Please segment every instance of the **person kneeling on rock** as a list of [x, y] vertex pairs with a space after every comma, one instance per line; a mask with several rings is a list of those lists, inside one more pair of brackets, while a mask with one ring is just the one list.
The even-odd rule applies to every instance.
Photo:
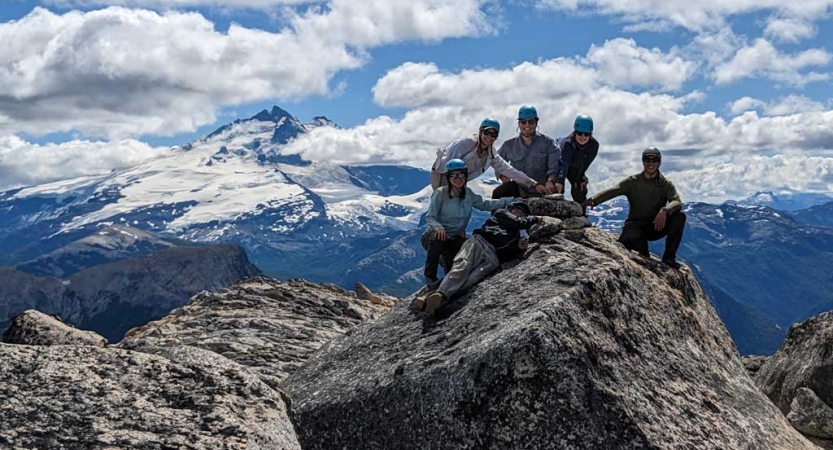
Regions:
[[687, 216], [681, 211], [682, 201], [672, 182], [660, 173], [661, 153], [657, 148], [648, 147], [642, 153], [643, 172], [630, 176], [615, 186], [599, 193], [585, 201], [582, 205], [592, 207], [618, 196], [626, 195], [629, 205], [629, 212], [619, 238], [620, 242], [629, 250], [635, 250], [644, 257], [650, 257], [648, 241], [655, 241], [667, 236], [662, 262], [675, 269], [679, 269], [680, 265], [676, 260], [676, 254], [681, 242]]
[[534, 225], [543, 223], [544, 219], [539, 216], [531, 216], [529, 206], [521, 200], [515, 200], [505, 209], [497, 209], [489, 219], [467, 239], [453, 261], [452, 269], [441, 282], [437, 291], [423, 299], [418, 299], [417, 304], [419, 310], [425, 309], [430, 316], [434, 316], [438, 309], [457, 293], [468, 289], [498, 269], [502, 263], [520, 257], [526, 249], [526, 242], [521, 237], [521, 230], [528, 230]]

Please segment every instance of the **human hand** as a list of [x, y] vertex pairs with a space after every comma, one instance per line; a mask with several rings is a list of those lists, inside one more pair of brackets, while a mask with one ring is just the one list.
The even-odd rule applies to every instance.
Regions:
[[582, 192], [586, 193], [587, 191], [588, 182], [586, 181], [582, 181], [584, 182], [579, 183], [579, 190]]
[[666, 211], [661, 209], [660, 211], [655, 218], [653, 222], [654, 226], [657, 231], [664, 229], [666, 222], [667, 217], [667, 213]]
[[560, 194], [564, 192], [564, 185], [561, 183], [555, 183], [555, 192], [553, 193]]
[[583, 207], [589, 207], [592, 209], [596, 204], [593, 198], [587, 198], [582, 204]]
[[551, 180], [549, 180], [544, 184], [547, 189], [548, 194], [554, 194], [559, 193], [556, 190], [555, 182]]
[[499, 175], [499, 179], [503, 185], [504, 184], [510, 182], [510, 179], [507, 177], [503, 175]]
[[539, 183], [540, 184], [536, 184], [535, 189], [537, 193], [542, 194], [548, 194], [549, 192], [545, 186]]
[[436, 231], [436, 239], [440, 241], [445, 241], [447, 238], [447, 234], [445, 229], [441, 228]]

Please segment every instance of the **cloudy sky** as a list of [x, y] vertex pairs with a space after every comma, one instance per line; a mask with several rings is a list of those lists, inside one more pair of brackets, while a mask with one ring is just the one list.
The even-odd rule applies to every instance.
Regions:
[[776, 1], [772, 0], [379, 0], [371, 1], [341, 0], [0, 0], [0, 189], [111, 171], [157, 157], [172, 145], [185, 143], [223, 124], [277, 104], [305, 121], [322, 114], [340, 124], [343, 130], [319, 129], [292, 144], [291, 150], [310, 158], [353, 164], [380, 163], [429, 167], [436, 148], [462, 135], [474, 132], [483, 116], [495, 116], [504, 124], [501, 140], [515, 134], [514, 116], [522, 103], [536, 104], [541, 118], [541, 131], [555, 137], [567, 134], [577, 113], [593, 115], [602, 152], [590, 173], [593, 191], [639, 169], [638, 153], [649, 144], [665, 150], [663, 169], [677, 182], [686, 200], [720, 201], [770, 189], [833, 193], [833, 47], [833, 0]]

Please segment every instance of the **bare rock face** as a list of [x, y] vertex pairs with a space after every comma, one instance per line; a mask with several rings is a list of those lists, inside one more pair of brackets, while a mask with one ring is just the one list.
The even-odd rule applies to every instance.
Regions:
[[41, 345], [82, 345], [104, 347], [108, 344], [108, 340], [94, 332], [79, 330], [66, 324], [57, 317], [47, 315], [35, 310], [29, 310], [14, 317], [2, 337], [2, 342], [10, 344]]
[[756, 384], [785, 414], [789, 413], [792, 402], [801, 387], [811, 389], [826, 405], [833, 405], [833, 311], [810, 318], [803, 322], [793, 325], [780, 349], [760, 370], [755, 377]]
[[380, 320], [354, 328], [349, 334], [330, 342], [281, 385], [293, 399], [293, 420], [303, 449], [609, 449], [811, 449], [816, 448], [789, 425], [783, 415], [752, 383], [724, 326], [688, 268], [675, 272], [656, 261], [632, 256], [608, 233], [592, 228], [579, 231], [565, 231], [532, 247], [521, 262], [494, 275], [442, 309], [434, 319], [415, 309], [414, 297], [404, 300]]
[[791, 404], [791, 409], [787, 417], [791, 424], [805, 435], [828, 440], [833, 440], [833, 409], [822, 401], [812, 390], [803, 387], [798, 389], [797, 393]]
[[583, 208], [579, 203], [572, 201], [564, 200], [563, 195], [557, 194], [541, 198], [530, 198], [528, 201], [532, 214], [553, 217], [561, 219], [583, 216], [584, 212]]
[[771, 358], [770, 356], [752, 355], [742, 356], [742, 361], [750, 377], [754, 377], [758, 372], [763, 365]]
[[0, 448], [79, 449], [272, 449], [301, 450], [286, 412], [286, 406], [281, 395], [244, 368], [216, 354], [194, 348], [159, 349], [160, 356], [114, 349], [67, 346], [35, 347], [0, 344], [0, 416], [3, 420], [0, 430]]
[[275, 386], [301, 365], [326, 342], [365, 321], [377, 319], [388, 311], [388, 307], [357, 298], [355, 294], [331, 285], [310, 283], [300, 280], [281, 281], [259, 277], [246, 280], [215, 293], [204, 292], [194, 296], [187, 305], [173, 311], [166, 317], [130, 331], [118, 346], [128, 349], [188, 345], [210, 350], [257, 371], [270, 385]]

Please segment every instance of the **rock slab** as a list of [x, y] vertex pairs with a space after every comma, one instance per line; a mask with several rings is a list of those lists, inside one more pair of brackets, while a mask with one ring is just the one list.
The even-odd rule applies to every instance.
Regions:
[[108, 343], [107, 339], [91, 331], [79, 330], [65, 323], [58, 318], [33, 310], [28, 310], [14, 317], [2, 337], [2, 342], [10, 344], [33, 345], [83, 345], [101, 347], [105, 347]]
[[184, 347], [157, 350], [160, 356], [114, 349], [66, 346], [35, 347], [0, 344], [0, 416], [3, 420], [0, 430], [0, 449], [87, 449], [102, 450], [131, 449], [146, 450], [169, 449], [274, 449], [301, 450], [287, 415], [285, 402], [281, 395], [244, 368], [218, 355], [200, 349]]
[[791, 404], [791, 410], [787, 417], [791, 424], [805, 435], [828, 440], [833, 440], [833, 409], [822, 401], [812, 390], [805, 388], [799, 388]]
[[281, 385], [293, 399], [293, 421], [304, 449], [622, 449], [814, 449], [813, 445], [798, 433], [750, 380], [727, 332], [689, 269], [678, 271], [628, 253], [611, 234], [593, 228], [579, 231], [566, 231], [535, 246], [520, 263], [492, 276], [440, 311], [435, 320], [414, 309], [414, 298], [406, 299], [378, 321], [360, 326], [325, 346]]
[[359, 299], [355, 294], [332, 285], [311, 283], [301, 280], [280, 281], [264, 277], [254, 277], [217, 292], [203, 292], [193, 297], [188, 304], [173, 311], [164, 318], [129, 331], [119, 346], [126, 349], [188, 345], [215, 352], [256, 371], [272, 386], [276, 386], [301, 365], [325, 343], [365, 321], [374, 320], [386, 313], [390, 307], [372, 302], [373, 293], [364, 292], [367, 300]]

